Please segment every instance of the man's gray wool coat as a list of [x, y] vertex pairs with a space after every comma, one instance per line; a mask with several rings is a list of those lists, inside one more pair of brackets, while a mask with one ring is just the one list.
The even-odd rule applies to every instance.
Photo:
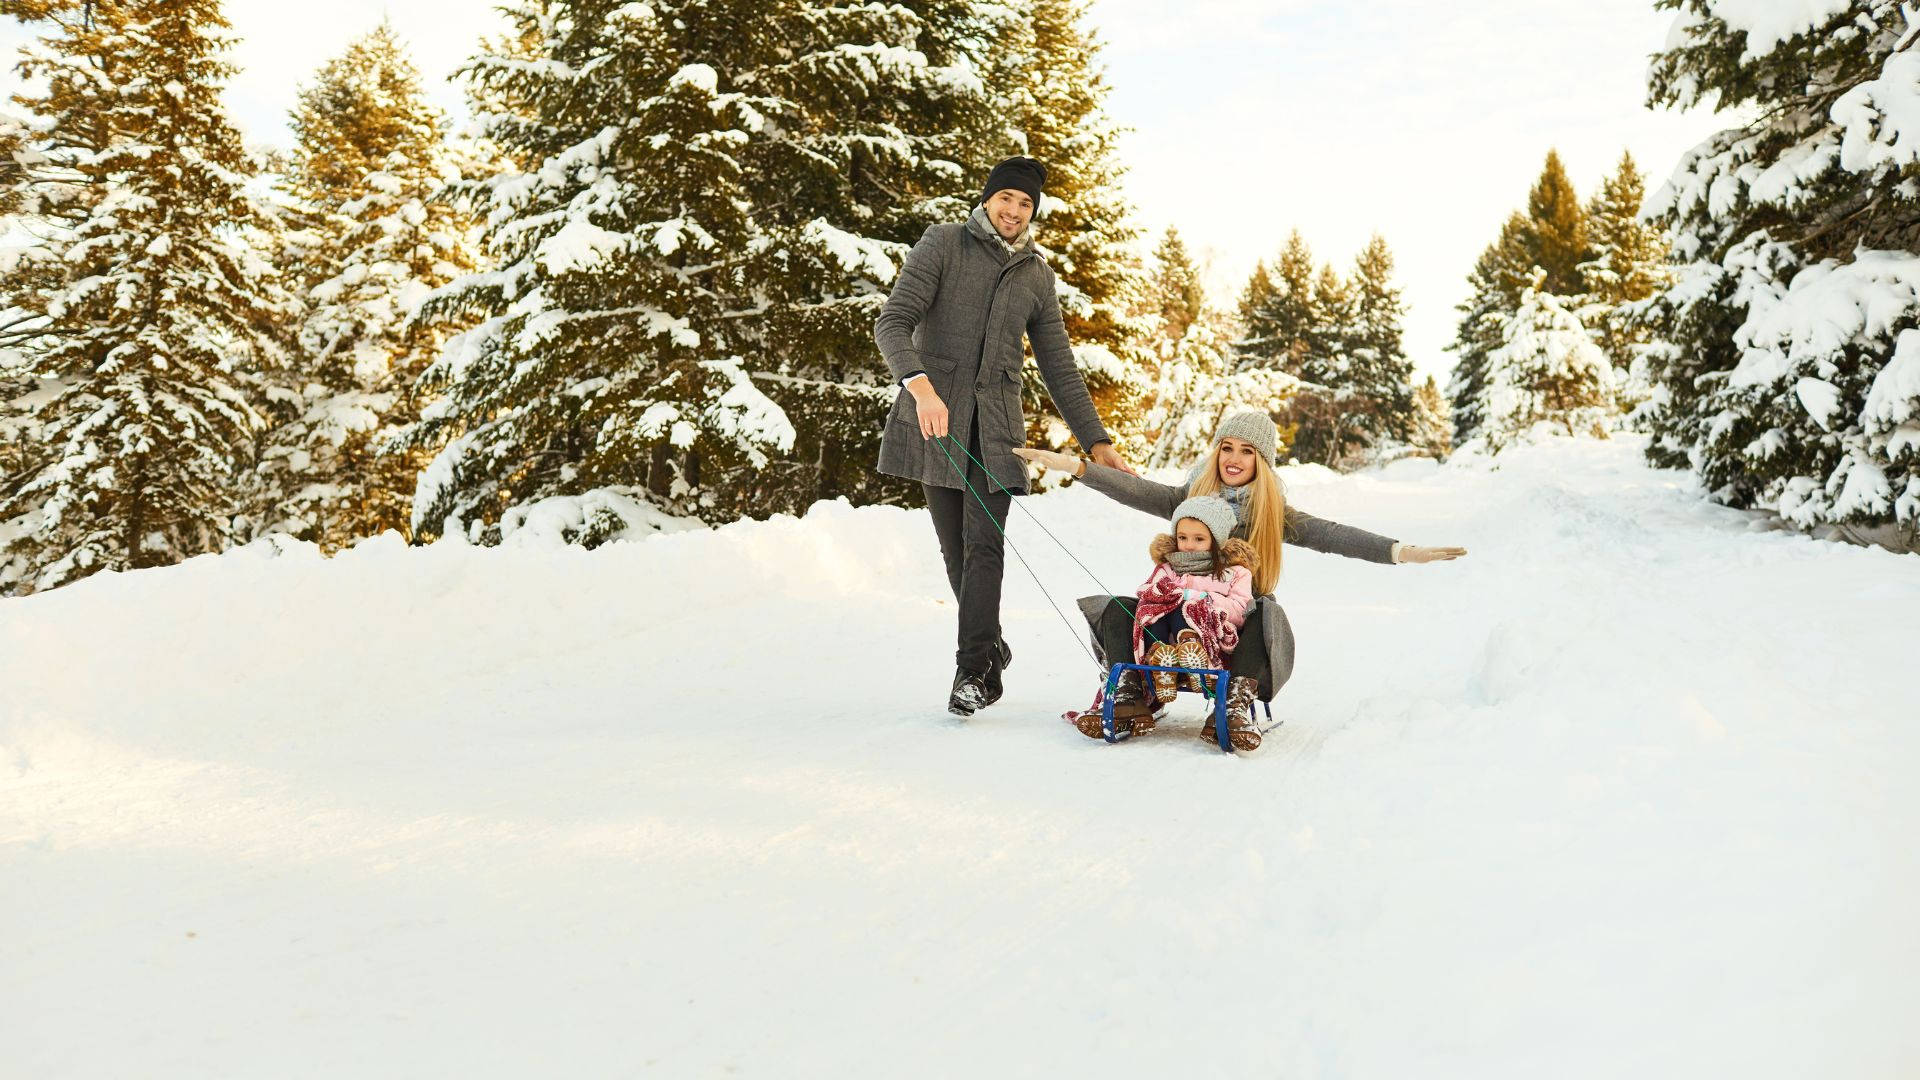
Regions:
[[906, 257], [892, 292], [875, 324], [875, 341], [896, 380], [923, 369], [950, 412], [950, 440], [937, 446], [922, 438], [914, 397], [902, 388], [884, 426], [877, 468], [881, 473], [957, 490], [966, 486], [948, 456], [963, 469], [974, 424], [979, 423], [980, 459], [995, 483], [989, 487], [1025, 494], [1028, 490], [1026, 469], [1010, 450], [1027, 442], [1022, 402], [1023, 333], [1031, 340], [1039, 371], [1053, 402], [1083, 449], [1108, 439], [1073, 357], [1055, 290], [1055, 275], [1029, 240], [1016, 251], [1009, 251], [977, 213], [965, 223], [932, 225]]

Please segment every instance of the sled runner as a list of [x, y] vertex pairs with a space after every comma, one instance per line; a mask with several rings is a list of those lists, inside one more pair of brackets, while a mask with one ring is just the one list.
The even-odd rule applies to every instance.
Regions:
[[[1170, 667], [1132, 663], [1116, 663], [1111, 666], [1102, 702], [1102, 735], [1108, 743], [1116, 743], [1131, 737], [1131, 731], [1116, 731], [1114, 720], [1114, 694], [1124, 671], [1133, 670], [1144, 673], [1165, 672], [1200, 677], [1202, 685], [1208, 687], [1203, 693], [1212, 702], [1216, 739], [1221, 750], [1231, 753], [1233, 748], [1226, 718], [1226, 694], [1220, 690], [1231, 678], [1230, 672], [1224, 669]], [[1268, 729], [1272, 727], [1271, 704], [1263, 701], [1259, 704], [1265, 709]]]

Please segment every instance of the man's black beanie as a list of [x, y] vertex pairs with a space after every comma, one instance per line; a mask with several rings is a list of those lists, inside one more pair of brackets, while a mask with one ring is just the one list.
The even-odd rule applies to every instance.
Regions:
[[1046, 176], [1046, 166], [1031, 158], [1015, 156], [1002, 161], [992, 168], [980, 198], [983, 203], [999, 190], [1012, 189], [1028, 194], [1037, 210], [1040, 202], [1041, 192]]

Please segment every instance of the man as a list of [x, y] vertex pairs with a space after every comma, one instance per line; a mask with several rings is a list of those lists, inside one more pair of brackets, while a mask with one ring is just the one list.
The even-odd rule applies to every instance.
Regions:
[[1005, 523], [1012, 495], [1027, 493], [1026, 470], [1010, 451], [1026, 443], [1022, 398], [1023, 333], [1030, 342], [1046, 389], [1077, 440], [1095, 461], [1131, 472], [1111, 444], [1073, 359], [1056, 293], [1055, 275], [1036, 249], [1030, 224], [1041, 197], [1046, 168], [1032, 158], [1014, 157], [995, 165], [967, 222], [931, 226], [909, 253], [875, 327], [875, 342], [902, 388], [883, 432], [878, 470], [922, 483], [958, 610], [957, 667], [947, 707], [964, 717], [1000, 698], [1011, 653], [1001, 635], [999, 616]]

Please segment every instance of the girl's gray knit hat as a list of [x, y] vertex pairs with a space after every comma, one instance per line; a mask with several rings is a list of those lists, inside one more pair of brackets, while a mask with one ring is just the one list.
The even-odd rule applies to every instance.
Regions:
[[1231, 506], [1223, 499], [1217, 496], [1199, 496], [1186, 499], [1175, 508], [1169, 520], [1175, 531], [1181, 519], [1190, 518], [1198, 520], [1207, 527], [1212, 535], [1215, 550], [1218, 551], [1230, 536], [1238, 521], [1237, 516]]
[[1231, 437], [1243, 440], [1253, 445], [1266, 459], [1269, 465], [1277, 466], [1277, 430], [1270, 416], [1265, 413], [1256, 411], [1243, 411], [1229, 416], [1220, 424], [1212, 443], [1216, 449], [1225, 438]]

